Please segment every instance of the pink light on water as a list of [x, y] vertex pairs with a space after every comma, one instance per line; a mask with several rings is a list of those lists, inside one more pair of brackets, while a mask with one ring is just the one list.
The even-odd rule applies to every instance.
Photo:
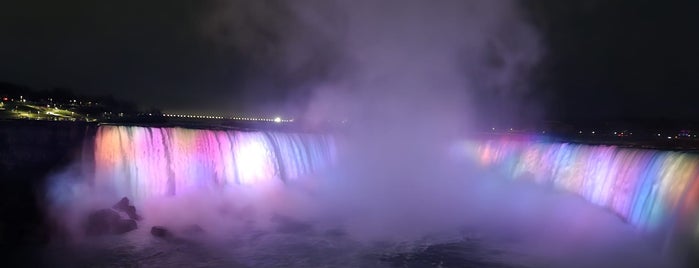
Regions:
[[305, 134], [199, 130], [178, 128], [153, 128], [118, 126], [101, 126], [95, 139], [94, 150], [95, 169], [94, 182], [96, 187], [107, 189], [116, 194], [129, 196], [136, 199], [152, 196], [171, 195], [204, 188], [238, 187], [242, 185], [254, 185], [261, 182], [285, 179], [294, 179], [329, 166], [334, 160], [334, 145], [326, 136]]
[[539, 184], [547, 184], [579, 195], [594, 204], [607, 208], [641, 229], [649, 231], [658, 231], [668, 225], [682, 225], [679, 229], [699, 231], [699, 157], [687, 153], [629, 149], [607, 146], [597, 146], [540, 142], [532, 141], [490, 140], [473, 144], [473, 156], [484, 166], [498, 167], [507, 172], [514, 178], [533, 180]]

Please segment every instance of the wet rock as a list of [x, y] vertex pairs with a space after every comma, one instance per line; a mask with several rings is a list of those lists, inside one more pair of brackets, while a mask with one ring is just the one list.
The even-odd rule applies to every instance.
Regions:
[[129, 199], [127, 197], [123, 197], [120, 201], [115, 204], [112, 208], [118, 211], [125, 211], [129, 205], [130, 203]]
[[120, 219], [119, 213], [111, 209], [102, 209], [93, 212], [89, 214], [86, 223], [85, 229], [87, 235], [101, 235], [108, 234], [112, 233], [113, 227], [119, 224]]
[[137, 229], [137, 223], [135, 220], [131, 219], [120, 219], [113, 227], [112, 233], [117, 234], [121, 234], [129, 232], [133, 230]]
[[184, 228], [183, 228], [182, 232], [187, 235], [194, 235], [201, 234], [205, 232], [203, 228], [196, 224], [192, 224], [194, 225], [190, 225]]
[[169, 230], [162, 226], [153, 226], [150, 231], [153, 236], [159, 237], [163, 238], [171, 236], [171, 234]]
[[129, 218], [133, 220], [137, 220], [137, 221], [142, 219], [142, 217], [136, 213], [136, 209], [135, 206], [131, 205], [129, 200], [127, 197], [123, 197], [120, 201], [115, 204], [112, 208], [118, 211], [126, 213], [129, 217]]
[[[124, 197], [111, 208], [101, 209], [93, 212], [88, 215], [85, 225], [86, 234], [91, 235], [118, 234], [122, 234], [138, 228], [136, 221], [142, 219], [136, 212], [136, 208], [129, 204], [130, 200], [126, 197]], [[129, 219], [123, 219], [119, 212], [121, 212], [127, 215]]]
[[128, 206], [125, 212], [129, 217], [130, 219], [135, 220], [141, 220], [142, 218], [141, 216], [136, 213], [136, 209], [135, 206]]

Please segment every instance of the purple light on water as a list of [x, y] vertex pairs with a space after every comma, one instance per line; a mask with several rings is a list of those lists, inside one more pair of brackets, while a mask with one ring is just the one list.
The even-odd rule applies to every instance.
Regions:
[[290, 180], [319, 171], [330, 166], [334, 160], [334, 145], [331, 138], [321, 135], [232, 131], [199, 130], [176, 128], [153, 128], [118, 126], [101, 126], [95, 139], [94, 157], [95, 161], [95, 187], [109, 189], [119, 195], [131, 196], [137, 199], [153, 196], [173, 195], [202, 188], [242, 187], [246, 185], [253, 185], [267, 181]]
[[641, 229], [652, 232], [661, 230], [663, 226], [673, 225], [676, 220], [682, 230], [698, 230], [699, 207], [695, 204], [699, 199], [698, 182], [699, 174], [699, 158], [689, 153], [628, 149], [611, 146], [597, 146], [557, 143], [548, 143], [525, 140], [509, 140], [503, 139], [471, 143], [469, 147], [475, 159], [483, 165], [497, 167], [513, 178], [532, 180], [539, 184], [548, 184], [581, 196], [592, 203], [607, 208]]

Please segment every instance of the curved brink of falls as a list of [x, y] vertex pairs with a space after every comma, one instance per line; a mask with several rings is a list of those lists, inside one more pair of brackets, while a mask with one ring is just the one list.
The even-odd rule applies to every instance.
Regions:
[[153, 128], [126, 126], [100, 126], [94, 142], [94, 186], [98, 188], [112, 189], [118, 194], [138, 199], [162, 195], [172, 195], [203, 187], [221, 188], [248, 185], [267, 180], [292, 180], [327, 167], [333, 162], [335, 151], [333, 139], [324, 135], [306, 134], [253, 132], [226, 130], [201, 130], [178, 128]]
[[644, 232], [654, 235], [667, 243], [672, 239], [680, 238], [686, 240], [695, 239], [699, 234], [699, 156], [690, 153], [622, 148], [611, 146], [600, 146], [501, 139], [472, 143], [468, 147], [482, 165], [494, 167], [512, 178], [532, 181], [576, 194], [594, 204], [608, 209]]
[[[100, 126], [94, 141], [94, 187], [114, 190], [118, 194], [138, 200], [153, 196], [174, 195], [194, 189], [236, 187], [277, 180], [288, 181], [321, 171], [334, 163], [337, 149], [333, 138], [327, 135], [225, 130], [198, 130], [179, 128], [154, 128], [123, 126]], [[615, 147], [499, 139], [501, 140], [475, 141], [467, 146], [482, 165], [494, 167], [512, 178], [532, 181], [576, 194], [596, 205], [607, 208], [644, 232], [653, 234], [666, 242], [677, 237], [685, 237], [691, 240], [699, 234], [699, 156], [687, 153], [631, 149]]]

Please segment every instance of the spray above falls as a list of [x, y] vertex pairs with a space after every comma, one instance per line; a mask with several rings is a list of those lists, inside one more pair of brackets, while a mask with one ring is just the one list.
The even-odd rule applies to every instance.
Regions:
[[396, 1], [322, 1], [312, 0], [290, 1], [215, 1], [208, 13], [203, 14], [202, 32], [222, 50], [236, 52], [254, 68], [245, 88], [251, 99], [283, 90], [287, 100], [279, 105], [312, 122], [349, 120], [365, 129], [379, 129], [388, 121], [387, 128], [403, 125], [450, 128], [454, 124], [472, 128], [477, 123], [489, 124], [495, 121], [529, 120], [541, 115], [535, 103], [525, 102], [523, 97], [531, 91], [530, 75], [544, 52], [539, 35], [529, 21], [520, 1]]

